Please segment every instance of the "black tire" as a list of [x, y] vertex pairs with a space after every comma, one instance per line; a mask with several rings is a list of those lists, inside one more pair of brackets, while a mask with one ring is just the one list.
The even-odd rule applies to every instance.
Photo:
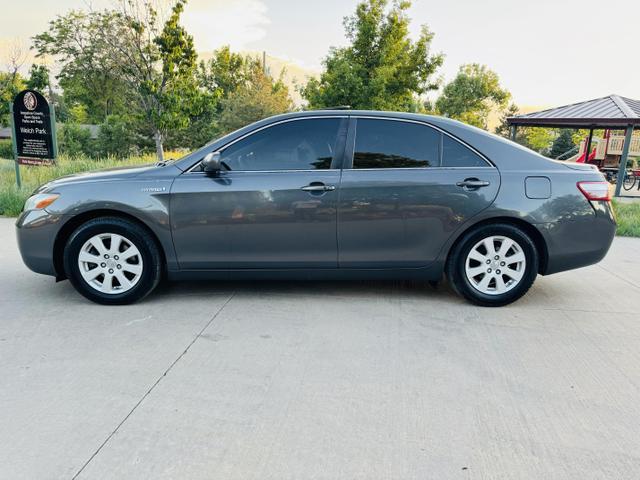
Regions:
[[[464, 234], [451, 251], [445, 269], [445, 273], [450, 284], [457, 293], [469, 301], [477, 305], [489, 307], [497, 307], [507, 305], [521, 298], [529, 289], [536, 278], [539, 266], [539, 254], [534, 243], [528, 234], [518, 227], [508, 224], [487, 224], [472, 229]], [[469, 280], [465, 272], [465, 267], [468, 256], [474, 246], [484, 239], [493, 236], [499, 236], [506, 237], [517, 242], [525, 256], [526, 262], [524, 268], [524, 273], [518, 283], [509, 290], [501, 294], [486, 294], [476, 288]]]
[[[149, 294], [158, 284], [162, 275], [162, 257], [156, 241], [148, 231], [137, 223], [119, 217], [100, 217], [86, 222], [78, 227], [68, 239], [63, 254], [65, 273], [76, 290], [88, 299], [100, 304], [111, 305], [121, 305], [134, 303]], [[142, 258], [142, 272], [136, 284], [124, 293], [104, 293], [98, 290], [85, 281], [80, 271], [78, 260], [83, 245], [94, 236], [108, 233], [121, 235], [134, 244], [139, 251]]]

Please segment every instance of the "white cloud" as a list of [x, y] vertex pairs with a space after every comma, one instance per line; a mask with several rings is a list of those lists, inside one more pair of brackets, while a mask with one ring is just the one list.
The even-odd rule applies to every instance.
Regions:
[[193, 0], [187, 3], [183, 15], [182, 22], [186, 28], [194, 37], [195, 44], [198, 51], [208, 51], [228, 44], [235, 50], [244, 49], [250, 43], [263, 39], [266, 34], [266, 27], [270, 22], [267, 16], [267, 7], [262, 0]]

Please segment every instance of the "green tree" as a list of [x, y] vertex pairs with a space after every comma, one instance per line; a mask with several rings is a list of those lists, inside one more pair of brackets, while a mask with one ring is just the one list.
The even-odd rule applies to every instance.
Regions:
[[67, 113], [67, 121], [71, 123], [84, 124], [88, 124], [89, 120], [87, 109], [84, 104], [77, 104], [68, 108]]
[[556, 136], [555, 130], [550, 128], [532, 127], [525, 130], [528, 147], [542, 154], [548, 154], [551, 144]]
[[282, 75], [277, 81], [264, 72], [260, 61], [256, 59], [247, 59], [247, 71], [245, 81], [222, 102], [222, 113], [220, 119], [220, 129], [223, 134], [237, 129], [266, 117], [290, 111], [293, 107], [288, 88], [282, 80]]
[[136, 152], [139, 141], [135, 131], [135, 127], [131, 122], [131, 117], [126, 116], [110, 115], [105, 122], [100, 125], [100, 129], [96, 143], [96, 152], [99, 157], [110, 157], [125, 158]]
[[[189, 124], [189, 114], [193, 114], [197, 107], [198, 92], [195, 77], [197, 55], [193, 43], [193, 39], [179, 23], [186, 0], [178, 0], [174, 5], [170, 16], [159, 35], [154, 38], [153, 42], [158, 48], [157, 54], [149, 45], [147, 49], [148, 54], [142, 56], [142, 64], [152, 69], [155, 62], [159, 60], [162, 66], [161, 73], [148, 76], [144, 73], [141, 91], [147, 119], [153, 128], [158, 160], [163, 162], [163, 138], [169, 129], [184, 127]], [[134, 31], [144, 32], [145, 28], [139, 21], [132, 26]], [[150, 22], [146, 28], [151, 28], [154, 24]], [[138, 44], [137, 39], [133, 44]]]
[[575, 144], [572, 137], [574, 132], [570, 129], [561, 129], [559, 134], [553, 142], [550, 153], [550, 157], [555, 159], [568, 152], [574, 148]]
[[[50, 22], [48, 30], [34, 37], [33, 44], [38, 56], [51, 55], [57, 59], [61, 67], [60, 72], [57, 77], [58, 82], [64, 93], [64, 103], [68, 105], [82, 104], [86, 107], [88, 119], [91, 123], [101, 123], [108, 115], [131, 109], [131, 98], [133, 94], [130, 85], [126, 83], [121, 73], [121, 58], [110, 53], [114, 46], [112, 39], [116, 37], [122, 20], [115, 11], [100, 11], [94, 12], [72, 11], [63, 16], [59, 16]], [[60, 114], [62, 105], [57, 105]]]
[[507, 121], [509, 117], [517, 116], [519, 113], [519, 108], [515, 103], [511, 103], [508, 108], [503, 111], [500, 118], [500, 122], [495, 129], [495, 133], [506, 138], [510, 138], [511, 134], [511, 128]]
[[200, 62], [197, 76], [200, 87], [222, 99], [227, 98], [231, 93], [235, 91], [247, 80], [248, 70], [247, 65], [251, 62], [242, 55], [231, 51], [229, 46], [225, 46], [215, 51], [212, 58], [206, 62], [202, 61]]
[[[79, 103], [91, 105], [87, 93], [106, 89], [112, 94], [108, 99], [103, 97], [101, 102], [112, 106], [111, 101], [117, 99], [120, 109], [104, 108], [103, 120], [111, 113], [130, 114], [154, 138], [158, 159], [163, 161], [163, 140], [170, 129], [184, 127], [199, 106], [197, 86], [195, 79], [196, 57], [193, 39], [179, 23], [186, 0], [175, 0], [167, 20], [163, 23], [152, 3], [145, 0], [119, 0], [115, 9], [89, 13], [75, 12], [65, 17], [59, 17], [51, 23], [49, 31], [35, 37], [34, 44], [40, 55], [48, 54], [57, 55], [62, 65], [60, 83], [66, 93], [83, 100]], [[82, 80], [85, 73], [94, 81], [87, 90], [83, 90]]]
[[19, 73], [7, 72], [0, 72], [0, 126], [9, 126], [9, 121], [10, 109], [9, 105], [13, 102], [16, 95], [26, 87], [23, 79]]
[[91, 137], [91, 133], [89, 129], [74, 123], [67, 123], [60, 129], [59, 136], [59, 148], [61, 153], [71, 156], [79, 156], [83, 155], [88, 156], [95, 156], [94, 141]]
[[388, 0], [364, 0], [357, 5], [355, 15], [344, 18], [344, 25], [350, 45], [343, 48], [332, 48], [324, 61], [324, 71], [319, 79], [310, 79], [301, 92], [311, 108], [320, 108], [341, 105], [350, 105], [356, 108], [387, 110], [415, 110], [419, 104], [415, 98], [438, 87], [432, 77], [444, 61], [441, 54], [429, 55], [433, 34], [423, 25], [419, 38], [414, 43], [409, 36], [410, 19], [406, 13], [412, 3], [406, 0], [395, 0], [388, 10]]
[[191, 107], [191, 113], [187, 114], [186, 121], [182, 121], [182, 126], [176, 126], [168, 131], [165, 138], [165, 146], [170, 149], [181, 148], [195, 149], [207, 143], [217, 136], [220, 130], [218, 122], [220, 114], [220, 103], [216, 92], [211, 92], [204, 90], [198, 90], [194, 97], [190, 99]]
[[223, 110], [223, 102], [247, 80], [249, 62], [243, 55], [232, 52], [227, 45], [213, 52], [212, 58], [207, 61], [201, 61], [196, 72], [196, 77], [198, 92], [193, 101], [195, 107], [186, 127], [172, 129], [167, 135], [167, 145], [171, 147], [198, 148], [221, 133], [221, 128], [219, 120]]
[[457, 76], [445, 86], [441, 95], [437, 100], [435, 105], [438, 112], [443, 115], [462, 121], [481, 128], [487, 129], [487, 121], [492, 109], [505, 110], [511, 97], [509, 92], [500, 86], [498, 75], [483, 65], [477, 64], [469, 64], [461, 66]]
[[32, 64], [29, 73], [29, 77], [26, 82], [26, 88], [38, 91], [42, 93], [46, 92], [49, 88], [49, 70], [46, 65]]

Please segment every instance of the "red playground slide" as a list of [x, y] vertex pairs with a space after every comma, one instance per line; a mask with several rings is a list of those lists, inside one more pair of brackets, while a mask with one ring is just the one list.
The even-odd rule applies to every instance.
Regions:
[[[585, 153], [584, 153], [579, 157], [577, 158], [575, 162], [578, 163], [585, 163]], [[596, 153], [596, 148], [594, 148], [589, 156], [588, 160], [589, 160], [590, 163], [593, 159], [594, 160]]]

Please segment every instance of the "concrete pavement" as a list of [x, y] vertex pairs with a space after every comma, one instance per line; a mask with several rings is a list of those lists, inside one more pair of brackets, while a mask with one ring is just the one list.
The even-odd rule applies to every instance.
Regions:
[[187, 283], [167, 285], [138, 305], [108, 308], [89, 303], [68, 284], [29, 272], [22, 264], [15, 243], [12, 219], [0, 219], [0, 479], [101, 478], [278, 479], [559, 479], [638, 479], [640, 464], [640, 239], [617, 238], [608, 257], [600, 265], [538, 279], [527, 296], [514, 305], [497, 310], [470, 306], [443, 287], [436, 290], [420, 284], [354, 282], [346, 283]]

